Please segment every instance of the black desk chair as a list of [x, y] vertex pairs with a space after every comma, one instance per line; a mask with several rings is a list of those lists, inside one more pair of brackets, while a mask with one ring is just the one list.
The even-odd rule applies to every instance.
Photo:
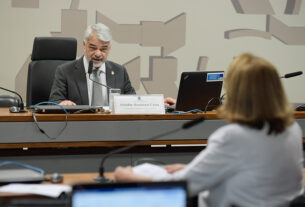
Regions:
[[289, 207], [304, 207], [305, 205], [305, 194], [301, 195], [297, 197], [291, 202]]
[[33, 49], [31, 59], [32, 60], [29, 65], [28, 72], [26, 102], [27, 107], [31, 106], [43, 101], [48, 101], [55, 73], [57, 66], [70, 61], [75, 60], [76, 56], [77, 48], [77, 41], [75, 38], [57, 37], [36, 37], [34, 40]]

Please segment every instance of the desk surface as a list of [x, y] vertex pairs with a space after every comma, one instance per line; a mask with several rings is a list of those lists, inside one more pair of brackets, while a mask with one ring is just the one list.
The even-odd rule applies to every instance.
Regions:
[[[102, 120], [106, 121], [121, 120], [189, 120], [198, 118], [203, 116], [206, 120], [213, 119], [221, 119], [217, 115], [215, 111], [210, 111], [204, 114], [200, 113], [194, 114], [191, 113], [187, 114], [166, 114], [138, 115], [128, 114], [124, 115], [112, 114], [94, 113], [80, 114], [68, 114], [68, 121], [98, 121]], [[11, 113], [8, 108], [0, 108], [0, 122], [34, 122], [32, 114], [29, 110], [24, 113]], [[38, 121], [65, 121], [65, 114], [36, 114]], [[293, 116], [297, 119], [301, 119], [305, 118], [305, 111], [295, 111]]]
[[[203, 116], [207, 119], [219, 119], [215, 112], [208, 112], [205, 114], [198, 113], [196, 114], [160, 114], [142, 115], [126, 114], [122, 115], [118, 114], [105, 114], [98, 112], [100, 113], [94, 113], [72, 114], [68, 114], [68, 121], [99, 121], [104, 120], [102, 121], [133, 120], [189, 120], [198, 118]], [[8, 108], [0, 108], [0, 122], [33, 122], [32, 112], [28, 111], [24, 113], [13, 113], [9, 112]], [[65, 114], [41, 114], [35, 113], [38, 121], [65, 121]], [[305, 112], [304, 115], [305, 118]]]

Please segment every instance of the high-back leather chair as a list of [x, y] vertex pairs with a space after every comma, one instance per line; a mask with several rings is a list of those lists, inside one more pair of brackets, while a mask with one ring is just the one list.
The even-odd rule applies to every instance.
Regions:
[[76, 56], [77, 48], [77, 41], [75, 38], [57, 37], [36, 37], [34, 40], [33, 49], [31, 59], [32, 60], [29, 65], [28, 70], [27, 88], [26, 103], [28, 107], [36, 104], [43, 101], [48, 101], [50, 92], [52, 86], [55, 73], [57, 66], [70, 61], [75, 60]]

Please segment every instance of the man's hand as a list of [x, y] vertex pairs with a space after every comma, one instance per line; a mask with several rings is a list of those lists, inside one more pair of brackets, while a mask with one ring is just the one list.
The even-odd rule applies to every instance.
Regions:
[[61, 102], [60, 101], [59, 105], [66, 105], [67, 106], [68, 105], [73, 106], [77, 105], [75, 103], [69, 100], [65, 100]]
[[176, 100], [172, 98], [168, 97], [164, 99], [164, 105], [167, 106], [176, 104]]

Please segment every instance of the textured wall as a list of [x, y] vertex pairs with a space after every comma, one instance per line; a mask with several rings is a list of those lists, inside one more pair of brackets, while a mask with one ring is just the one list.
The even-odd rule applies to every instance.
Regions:
[[[219, 70], [225, 70], [233, 57], [243, 52], [250, 52], [268, 59], [275, 64], [281, 74], [292, 72], [305, 69], [305, 3], [301, 0], [192, 0], [156, 0], [152, 1], [134, 0], [114, 0], [110, 1], [102, 0], [0, 0], [0, 43], [1, 47], [0, 54], [1, 61], [0, 78], [1, 86], [17, 90], [25, 99], [27, 69], [32, 49], [33, 40], [35, 36], [71, 36], [77, 38], [79, 44], [78, 51], [78, 56], [82, 55], [81, 44], [84, 30], [87, 25], [97, 22], [101, 22], [109, 26], [113, 33], [113, 43], [109, 59], [126, 66], [134, 86], [139, 94], [150, 93], [163, 93], [167, 96], [176, 97], [181, 72], [186, 71]], [[292, 79], [282, 80], [291, 102], [305, 102], [305, 75]]]

